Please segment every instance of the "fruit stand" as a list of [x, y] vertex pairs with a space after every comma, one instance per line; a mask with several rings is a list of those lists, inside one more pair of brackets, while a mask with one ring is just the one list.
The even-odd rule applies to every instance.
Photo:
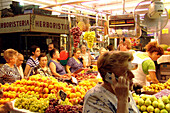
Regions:
[[[53, 77], [45, 77], [38, 74], [29, 77], [28, 80], [24, 79], [18, 80], [10, 85], [8, 84], [1, 85], [1, 89], [3, 90], [3, 96], [0, 100], [0, 104], [2, 105], [8, 101], [12, 101], [14, 105], [14, 111], [20, 112], [24, 112], [29, 113], [27, 112], [51, 113], [54, 109], [58, 112], [62, 113], [71, 112], [81, 113], [82, 112], [83, 98], [87, 91], [96, 85], [98, 81], [103, 81], [100, 79], [96, 79], [97, 73], [81, 73], [79, 74], [72, 74], [78, 81], [79, 82], [75, 85], [76, 84], [70, 84], [66, 82], [57, 79]], [[68, 75], [64, 75], [62, 79], [67, 79]], [[63, 100], [63, 96], [59, 93], [64, 93], [65, 96]]]

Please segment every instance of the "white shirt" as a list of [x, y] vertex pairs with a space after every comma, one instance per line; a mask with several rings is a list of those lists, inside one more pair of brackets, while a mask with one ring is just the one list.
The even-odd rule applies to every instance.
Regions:
[[22, 66], [18, 66], [20, 67], [17, 67], [18, 71], [21, 76], [21, 78], [24, 78], [24, 75]]

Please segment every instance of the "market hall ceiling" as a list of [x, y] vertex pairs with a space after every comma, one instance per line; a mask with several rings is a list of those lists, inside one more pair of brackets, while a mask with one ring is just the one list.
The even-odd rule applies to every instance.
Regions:
[[[144, 1], [144, 0], [14, 0], [12, 1], [17, 1], [21, 2], [22, 1], [26, 3], [30, 3], [44, 7], [53, 8], [58, 6], [62, 6], [62, 7], [66, 6], [68, 9], [68, 7], [72, 8], [76, 8], [85, 9], [102, 12], [115, 12], [120, 13], [120, 11], [123, 11], [123, 1], [124, 1], [125, 5], [125, 10], [128, 12], [133, 12], [135, 7], [142, 1]], [[165, 7], [168, 6], [170, 7], [170, 0], [162, 0], [164, 3]], [[151, 0], [147, 0], [145, 1], [150, 1]]]

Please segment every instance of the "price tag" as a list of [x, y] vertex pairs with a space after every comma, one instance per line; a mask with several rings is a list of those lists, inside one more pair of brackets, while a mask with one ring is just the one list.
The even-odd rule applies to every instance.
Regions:
[[61, 100], [65, 101], [65, 100], [67, 96], [67, 94], [62, 90], [59, 91], [59, 95], [61, 98]]
[[72, 78], [72, 82], [78, 84], [78, 82], [76, 78], [72, 76], [71, 76]]

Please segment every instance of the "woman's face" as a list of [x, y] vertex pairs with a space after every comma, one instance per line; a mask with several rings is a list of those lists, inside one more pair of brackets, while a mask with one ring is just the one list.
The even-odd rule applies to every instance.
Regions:
[[127, 51], [127, 46], [122, 44], [118, 45], [120, 46], [120, 51]]
[[60, 58], [60, 56], [59, 51], [56, 51], [53, 57], [56, 59]]
[[42, 67], [45, 67], [47, 64], [47, 57], [45, 56], [46, 57], [41, 57], [39, 62]]
[[104, 54], [106, 51], [106, 49], [104, 48], [100, 51], [100, 55]]
[[38, 57], [40, 56], [40, 48], [36, 48], [35, 52], [34, 53], [35, 56]]
[[16, 64], [17, 58], [16, 54], [15, 56], [14, 54], [13, 58], [10, 58], [9, 62], [13, 64]]
[[84, 45], [82, 45], [81, 50], [82, 52], [86, 52], [86, 46]]
[[79, 58], [81, 53], [79, 50], [75, 53], [74, 52], [74, 56], [77, 58]]
[[158, 52], [153, 52], [153, 54], [152, 52], [150, 56], [153, 61], [157, 61], [157, 59], [162, 55], [158, 55]]

